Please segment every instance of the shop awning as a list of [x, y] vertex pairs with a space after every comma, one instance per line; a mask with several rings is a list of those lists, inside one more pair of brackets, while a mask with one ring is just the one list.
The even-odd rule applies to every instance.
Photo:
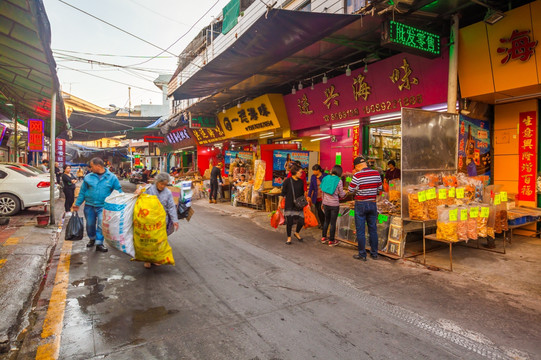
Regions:
[[356, 15], [349, 15], [303, 12], [285, 10], [271, 9], [262, 16], [226, 50], [211, 61], [176, 89], [173, 94], [176, 100], [209, 96], [220, 92], [256, 74], [260, 73], [266, 68], [292, 55], [360, 18]]
[[[100, 139], [106, 137], [111, 137], [125, 135], [130, 131], [137, 129], [144, 128], [151, 125], [156, 122], [159, 116], [149, 117], [139, 117], [115, 116], [115, 113], [105, 115], [92, 113], [73, 111], [69, 118], [72, 136], [68, 136], [67, 130], [58, 136], [61, 138], [76, 141], [91, 141]], [[155, 133], [152, 129], [150, 134]]]
[[[66, 121], [65, 109], [61, 94], [56, 71], [56, 66], [50, 46], [51, 34], [49, 22], [43, 4], [41, 0], [2, 0], [0, 6], [0, 113], [12, 118], [17, 114], [17, 118], [33, 118], [49, 120], [51, 115], [51, 100], [53, 93], [57, 92], [56, 117], [58, 128], [63, 127]], [[47, 134], [51, 126], [46, 126]]]

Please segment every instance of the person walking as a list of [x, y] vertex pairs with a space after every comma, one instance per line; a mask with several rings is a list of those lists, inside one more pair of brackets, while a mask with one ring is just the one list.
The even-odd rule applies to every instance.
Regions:
[[223, 163], [219, 162], [216, 166], [215, 165], [211, 171], [210, 178], [210, 190], [209, 203], [217, 203], [217, 199], [218, 187], [223, 184], [223, 180], [221, 174], [221, 170], [223, 166]]
[[365, 247], [366, 242], [365, 233], [365, 222], [368, 226], [371, 258], [377, 259], [378, 251], [377, 218], [378, 215], [376, 203], [376, 198], [378, 194], [382, 189], [382, 183], [380, 175], [378, 171], [370, 169], [365, 158], [361, 156], [354, 159], [354, 165], [355, 173], [349, 186], [348, 190], [355, 194], [355, 217], [356, 235], [358, 246], [358, 253], [353, 256], [356, 259], [366, 261], [366, 257], [367, 253]]
[[310, 183], [308, 191], [308, 196], [311, 200], [315, 207], [318, 218], [319, 225], [318, 228], [322, 229], [325, 222], [325, 214], [322, 206], [323, 194], [320, 186], [323, 179], [327, 174], [324, 173], [322, 168], [319, 164], [315, 164], [312, 168], [313, 174], [311, 177]]
[[84, 214], [86, 221], [86, 228], [89, 241], [86, 246], [90, 248], [96, 246], [96, 251], [103, 252], [109, 251], [103, 244], [104, 238], [102, 232], [102, 218], [105, 199], [115, 190], [123, 192], [118, 178], [104, 167], [104, 162], [100, 157], [95, 157], [90, 162], [91, 173], [86, 175], [81, 186], [79, 195], [73, 208], [74, 211], [78, 211], [83, 202], [85, 203]]
[[65, 217], [71, 216], [71, 209], [74, 202], [74, 194], [77, 180], [75, 176], [71, 174], [71, 166], [65, 165], [63, 168], [63, 172], [61, 176], [61, 180], [63, 185], [63, 190], [65, 197]]
[[[324, 245], [328, 239], [328, 246], [337, 246], [339, 241], [335, 240], [336, 224], [340, 208], [339, 203], [339, 199], [346, 197], [346, 192], [344, 191], [341, 178], [343, 171], [342, 167], [339, 165], [335, 165], [331, 172], [331, 176], [326, 176], [321, 182], [321, 189], [323, 194], [322, 205], [324, 209], [324, 222], [321, 241]], [[329, 238], [326, 236], [330, 225], [330, 231]]]
[[[154, 184], [149, 187], [146, 191], [146, 194], [157, 196], [166, 213], [167, 235], [171, 235], [175, 231], [177, 231], [179, 226], [176, 205], [175, 205], [173, 196], [171, 192], [167, 187], [170, 181], [170, 177], [168, 173], [162, 172], [157, 175]], [[150, 262], [145, 262], [143, 267], [150, 269], [152, 265]], [[158, 263], [153, 265], [159, 265]]]
[[78, 169], [76, 174], [79, 181], [83, 180], [84, 176], [84, 169], [83, 171], [82, 167], [78, 167], [80, 168]]
[[279, 204], [283, 203], [281, 198], [285, 198], [284, 205], [284, 215], [286, 219], [286, 223], [287, 239], [286, 244], [291, 246], [291, 237], [293, 225], [296, 222], [296, 230], [294, 234], [295, 238], [301, 243], [303, 240], [299, 233], [304, 224], [304, 212], [302, 208], [300, 209], [295, 206], [295, 199], [304, 195], [304, 183], [301, 179], [302, 173], [303, 171], [301, 167], [294, 163], [293, 163], [290, 168], [291, 177], [285, 180], [282, 186], [282, 192], [279, 200]]

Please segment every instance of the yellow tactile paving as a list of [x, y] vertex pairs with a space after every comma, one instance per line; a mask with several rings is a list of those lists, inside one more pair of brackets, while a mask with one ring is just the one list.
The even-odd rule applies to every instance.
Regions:
[[5, 241], [4, 246], [13, 245], [17, 245], [21, 238], [19, 237], [10, 237]]

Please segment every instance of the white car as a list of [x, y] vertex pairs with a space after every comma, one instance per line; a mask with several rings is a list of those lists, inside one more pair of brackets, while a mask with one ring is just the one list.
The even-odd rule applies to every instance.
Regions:
[[[40, 176], [14, 165], [4, 164], [0, 164], [0, 216], [9, 216], [17, 214], [21, 210], [29, 207], [47, 205], [50, 201], [50, 182], [42, 176]], [[53, 198], [58, 199], [60, 194], [56, 184]]]

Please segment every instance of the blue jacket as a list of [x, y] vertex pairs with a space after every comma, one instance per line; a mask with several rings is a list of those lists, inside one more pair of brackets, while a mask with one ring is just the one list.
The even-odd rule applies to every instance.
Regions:
[[[317, 177], [316, 175], [312, 175], [310, 181], [310, 183], [308, 191], [308, 195], [311, 199], [314, 205], [317, 201], [318, 188], [317, 183]], [[322, 172], [320, 180], [321, 179], [322, 180], [327, 174]]]
[[98, 207], [103, 207], [105, 200], [115, 189], [122, 193], [122, 191], [120, 183], [117, 177], [108, 170], [106, 169], [104, 174], [100, 176], [95, 173], [90, 173], [84, 177], [83, 183], [80, 189], [79, 195], [74, 205], [79, 206], [84, 202], [88, 205]]

